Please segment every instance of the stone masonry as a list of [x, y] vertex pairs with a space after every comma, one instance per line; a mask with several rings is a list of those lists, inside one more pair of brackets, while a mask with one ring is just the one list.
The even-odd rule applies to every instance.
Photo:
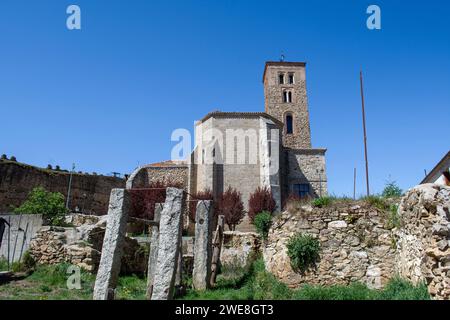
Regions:
[[399, 275], [415, 283], [426, 282], [430, 293], [435, 299], [450, 299], [450, 187], [433, 184], [425, 184], [414, 188], [407, 193], [400, 204], [399, 213], [401, 226], [396, 232], [397, 253], [396, 260], [396, 270]]

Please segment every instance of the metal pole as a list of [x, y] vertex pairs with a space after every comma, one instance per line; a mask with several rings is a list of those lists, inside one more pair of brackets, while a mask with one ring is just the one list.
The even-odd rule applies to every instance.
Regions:
[[364, 146], [365, 158], [366, 176], [366, 180], [367, 196], [371, 195], [370, 194], [369, 185], [369, 167], [368, 162], [367, 141], [366, 127], [365, 110], [365, 102], [364, 98], [363, 81], [363, 75], [361, 70], [360, 72], [360, 82], [361, 90], [362, 110], [363, 123], [364, 139]]
[[69, 206], [70, 198], [71, 188], [73, 173], [75, 169], [75, 163], [73, 163], [72, 168], [72, 170], [70, 174], [68, 190], [67, 195], [66, 203], [66, 207], [69, 211]]
[[354, 168], [354, 181], [353, 188], [354, 186], [353, 191], [353, 199], [356, 200], [356, 174], [357, 170], [358, 169]]

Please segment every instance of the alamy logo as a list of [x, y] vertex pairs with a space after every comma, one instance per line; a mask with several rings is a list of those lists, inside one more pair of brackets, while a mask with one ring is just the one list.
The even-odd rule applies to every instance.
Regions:
[[81, 272], [80, 267], [74, 265], [70, 265], [72, 266], [69, 266], [66, 272], [66, 273], [70, 275], [67, 280], [66, 284], [68, 289], [71, 290], [75, 290], [73, 289], [80, 290], [81, 288]]
[[381, 28], [381, 10], [379, 6], [375, 5], [370, 5], [367, 9], [367, 14], [371, 15], [368, 18], [366, 23], [369, 30], [380, 30]]
[[68, 5], [66, 12], [69, 16], [66, 21], [66, 25], [69, 30], [81, 30], [81, 10], [79, 6], [77, 5], [70, 5], [69, 7]]

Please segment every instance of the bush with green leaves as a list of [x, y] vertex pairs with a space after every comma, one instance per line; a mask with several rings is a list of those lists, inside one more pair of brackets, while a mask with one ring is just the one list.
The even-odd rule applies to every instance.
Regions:
[[320, 244], [319, 240], [315, 238], [308, 234], [297, 234], [290, 238], [287, 244], [288, 254], [290, 260], [291, 266], [294, 271], [303, 273], [311, 268], [315, 267], [320, 257]]
[[56, 226], [64, 224], [64, 216], [68, 211], [65, 206], [65, 200], [64, 196], [60, 193], [56, 192], [47, 192], [44, 188], [40, 187], [35, 187], [29, 194], [27, 198], [23, 204], [19, 207], [13, 210], [15, 213], [22, 214], [42, 214], [45, 220], [50, 224]]
[[397, 185], [395, 181], [388, 181], [382, 193], [382, 196], [385, 198], [396, 198], [401, 197], [403, 192], [401, 188]]
[[268, 233], [270, 228], [272, 224], [272, 214], [266, 211], [265, 211], [256, 215], [255, 219], [254, 220], [254, 224], [258, 233], [260, 234], [263, 239], [267, 239]]
[[332, 200], [330, 197], [319, 197], [321, 198], [317, 198], [312, 201], [312, 205], [315, 207], [322, 208], [327, 206], [331, 204]]

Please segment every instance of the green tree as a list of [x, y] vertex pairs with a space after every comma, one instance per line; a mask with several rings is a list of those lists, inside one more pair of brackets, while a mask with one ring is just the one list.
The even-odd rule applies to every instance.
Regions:
[[60, 193], [56, 192], [47, 192], [44, 188], [40, 187], [35, 187], [29, 194], [27, 198], [22, 205], [14, 210], [15, 213], [28, 214], [42, 214], [45, 220], [46, 220], [52, 225], [59, 225], [63, 224], [64, 216], [67, 212], [65, 205], [65, 200], [64, 196]]

